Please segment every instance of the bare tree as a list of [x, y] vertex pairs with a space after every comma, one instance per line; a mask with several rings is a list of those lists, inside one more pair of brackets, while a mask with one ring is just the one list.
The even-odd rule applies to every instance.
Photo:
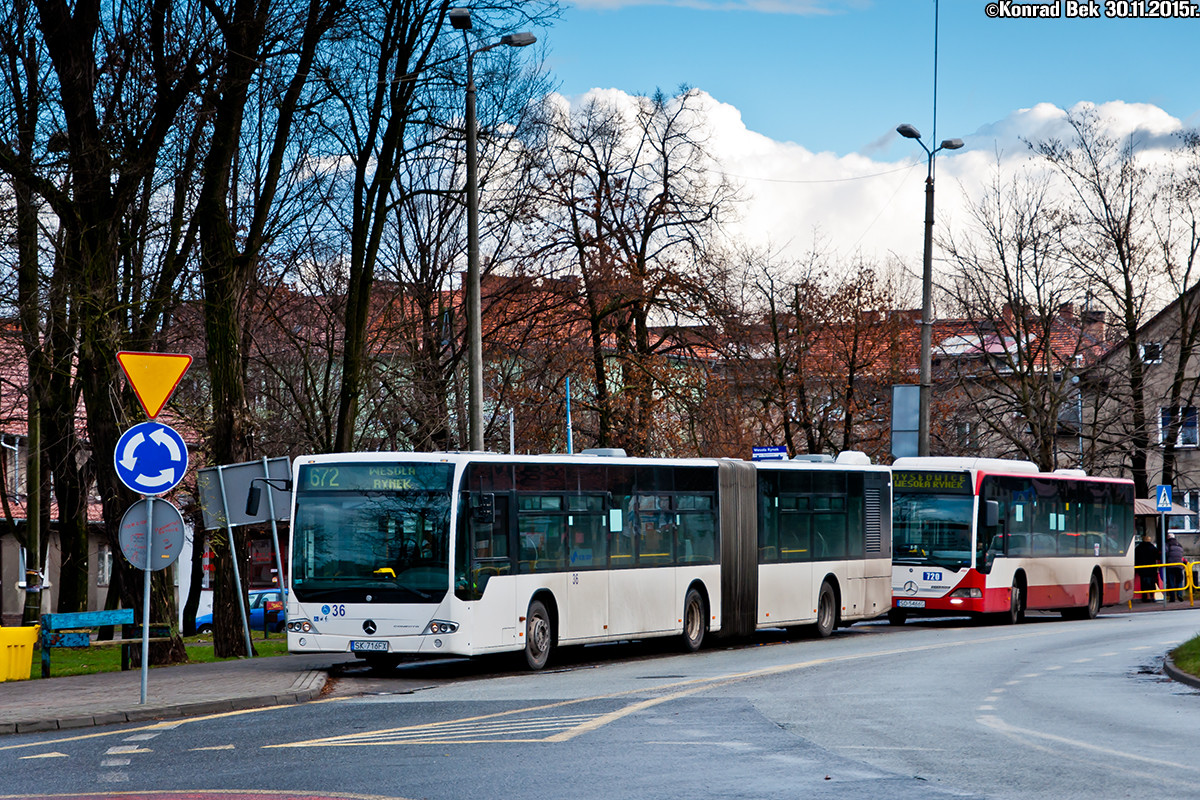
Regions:
[[673, 377], [669, 367], [671, 352], [687, 345], [671, 329], [700, 317], [706, 305], [708, 253], [716, 243], [717, 227], [736, 199], [733, 187], [711, 169], [714, 164], [702, 136], [703, 118], [699, 93], [685, 89], [673, 99], [659, 92], [625, 109], [603, 98], [593, 98], [574, 111], [557, 98], [549, 98], [544, 113], [545, 138], [539, 145], [543, 209], [535, 221], [542, 245], [534, 249], [538, 257], [559, 257], [562, 267], [578, 275], [588, 322], [599, 446], [621, 446], [633, 453], [649, 453], [655, 438], [655, 417]]
[[[970, 424], [989, 433], [971, 445], [984, 447], [995, 455], [1015, 456], [1033, 461], [1047, 471], [1059, 466], [1057, 445], [1064, 409], [1076, 407], [1077, 381], [1105, 345], [1074, 320], [1074, 307], [1086, 303], [1089, 288], [1061, 245], [1064, 219], [1056, 204], [1049, 175], [1028, 168], [1008, 177], [998, 163], [984, 194], [970, 204], [967, 230], [950, 233], [940, 244], [952, 271], [948, 292], [961, 324], [942, 344], [942, 360], [966, 406], [956, 412]], [[942, 450], [955, 448], [955, 442], [943, 442]]]
[[1147, 496], [1149, 489], [1148, 456], [1153, 440], [1151, 430], [1155, 421], [1147, 408], [1146, 372], [1139, 346], [1139, 330], [1156, 298], [1155, 287], [1161, 276], [1154, 239], [1153, 217], [1157, 189], [1146, 167], [1138, 162], [1135, 137], [1122, 144], [1106, 134], [1094, 108], [1068, 114], [1069, 140], [1052, 139], [1031, 143], [1032, 150], [1063, 180], [1071, 198], [1062, 231], [1063, 255], [1094, 291], [1089, 303], [1105, 310], [1116, 323], [1125, 353], [1122, 365], [1108, 378], [1111, 417], [1094, 425], [1096, 444], [1118, 454], [1132, 476], [1138, 496]]

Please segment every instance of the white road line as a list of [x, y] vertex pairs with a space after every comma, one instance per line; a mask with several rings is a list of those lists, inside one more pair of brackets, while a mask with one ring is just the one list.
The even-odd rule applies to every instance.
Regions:
[[101, 760], [100, 767], [110, 767], [129, 766], [131, 763], [131, 759], [125, 758], [113, 758]]

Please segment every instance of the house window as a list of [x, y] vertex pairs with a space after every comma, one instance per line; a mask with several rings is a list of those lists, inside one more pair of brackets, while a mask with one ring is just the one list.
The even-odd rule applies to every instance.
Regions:
[[[17, 586], [23, 590], [27, 585], [26, 578], [27, 553], [25, 547], [18, 547], [18, 577]], [[51, 585], [47, 576], [48, 571], [44, 563], [41, 572], [41, 582], [43, 587], [47, 588]]]
[[972, 450], [978, 448], [977, 431], [970, 421], [961, 421], [956, 424], [956, 434], [959, 445], [965, 450]]
[[1175, 442], [1176, 447], [1196, 447], [1200, 442], [1200, 432], [1196, 407], [1188, 407], [1181, 408], [1160, 407], [1160, 419], [1159, 444], [1164, 446], [1171, 423], [1180, 419], [1178, 415], [1182, 414], [1182, 419]]
[[97, 556], [97, 586], [108, 586], [111, 580], [113, 564], [113, 555], [109, 545], [99, 545]]
[[1163, 345], [1160, 341], [1140, 344], [1139, 347], [1141, 358], [1143, 364], [1158, 364], [1162, 363], [1163, 357]]
[[1167, 518], [1169, 531], [1194, 532], [1200, 527], [1198, 523], [1197, 512], [1200, 507], [1200, 490], [1188, 490], [1174, 498], [1174, 502], [1189, 509], [1192, 513], [1188, 514], [1169, 515]]

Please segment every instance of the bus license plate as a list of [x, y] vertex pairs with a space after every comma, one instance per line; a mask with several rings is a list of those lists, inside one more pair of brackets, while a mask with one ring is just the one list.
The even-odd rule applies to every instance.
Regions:
[[389, 643], [384, 641], [352, 640], [351, 645], [351, 650], [355, 652], [387, 652], [389, 649]]
[[925, 608], [925, 601], [916, 599], [898, 599], [896, 602], [897, 607], [904, 608]]

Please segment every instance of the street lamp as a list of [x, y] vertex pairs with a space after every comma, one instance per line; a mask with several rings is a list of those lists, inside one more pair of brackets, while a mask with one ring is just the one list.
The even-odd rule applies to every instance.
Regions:
[[922, 312], [920, 350], [918, 456], [930, 455], [929, 444], [931, 378], [932, 320], [932, 240], [934, 217], [934, 156], [938, 151], [960, 149], [965, 145], [961, 139], [946, 139], [936, 148], [931, 150], [922, 142], [920, 132], [911, 124], [902, 124], [895, 129], [903, 137], [915, 140], [928, 155], [928, 167], [926, 183], [926, 203], [922, 287]]
[[466, 9], [451, 9], [448, 14], [453, 28], [462, 31], [467, 54], [466, 119], [466, 181], [468, 220], [468, 268], [466, 285], [467, 303], [468, 367], [468, 395], [469, 449], [476, 451], [484, 450], [482, 400], [483, 393], [481, 315], [479, 252], [477, 160], [476, 135], [476, 92], [473, 75], [474, 56], [500, 46], [524, 47], [536, 43], [536, 36], [526, 32], [507, 34], [497, 42], [472, 50], [466, 32], [472, 28], [471, 12]]

